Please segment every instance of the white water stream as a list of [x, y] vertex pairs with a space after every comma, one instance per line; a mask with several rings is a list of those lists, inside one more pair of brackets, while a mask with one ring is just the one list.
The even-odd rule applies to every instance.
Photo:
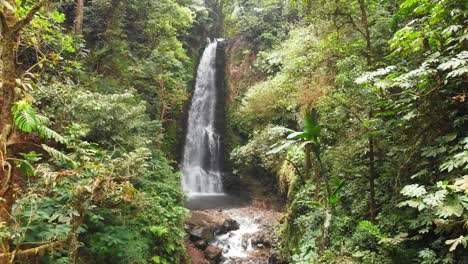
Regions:
[[[240, 209], [231, 209], [223, 211], [225, 213], [238, 222], [239, 226], [238, 230], [231, 231], [226, 234], [221, 235], [217, 236], [212, 244], [213, 245], [223, 248], [223, 259], [222, 264], [234, 264], [239, 263], [239, 260], [252, 258], [251, 254], [256, 250], [252, 246], [250, 236], [260, 231], [259, 227], [254, 218], [247, 215]], [[248, 262], [258, 264], [261, 262]]]

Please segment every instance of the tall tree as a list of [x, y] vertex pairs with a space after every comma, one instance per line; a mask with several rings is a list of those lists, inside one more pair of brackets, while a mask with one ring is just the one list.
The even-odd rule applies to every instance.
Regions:
[[74, 27], [75, 34], [81, 35], [83, 32], [83, 27], [84, 9], [84, 0], [76, 0], [75, 14]]

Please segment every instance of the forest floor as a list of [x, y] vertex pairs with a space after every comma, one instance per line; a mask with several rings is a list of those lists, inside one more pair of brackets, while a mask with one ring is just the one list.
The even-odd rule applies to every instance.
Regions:
[[[187, 224], [187, 228], [188, 235], [186, 241], [187, 250], [192, 260], [192, 264], [208, 264], [212, 263], [235, 264], [267, 264], [272, 257], [273, 253], [271, 249], [274, 248], [276, 239], [275, 229], [282, 217], [281, 206], [266, 197], [255, 197], [248, 203], [236, 208], [220, 209], [192, 210], [192, 215]], [[232, 219], [238, 224], [238, 228], [230, 231], [217, 234], [219, 230], [228, 219]], [[196, 237], [197, 229], [200, 234], [200, 238], [194, 238], [194, 233]]]

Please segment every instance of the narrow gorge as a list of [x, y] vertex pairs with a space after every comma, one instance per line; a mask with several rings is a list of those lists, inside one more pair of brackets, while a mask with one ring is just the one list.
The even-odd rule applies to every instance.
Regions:
[[223, 123], [225, 102], [222, 77], [225, 70], [217, 55], [225, 52], [220, 39], [209, 40], [207, 45], [201, 57], [197, 72], [196, 81], [188, 113], [187, 129], [182, 164], [182, 186], [188, 197], [187, 205], [192, 211], [192, 215], [187, 224], [186, 228], [188, 235], [187, 243], [193, 264], [215, 263], [230, 264], [244, 263], [259, 264], [270, 263], [273, 232], [279, 213], [252, 205], [247, 192], [233, 194], [226, 192], [223, 187], [223, 176], [230, 174], [222, 169], [224, 150], [222, 145], [224, 130]]

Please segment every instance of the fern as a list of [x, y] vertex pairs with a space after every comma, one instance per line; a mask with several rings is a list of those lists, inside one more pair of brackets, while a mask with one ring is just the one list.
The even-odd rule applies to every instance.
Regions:
[[37, 117], [40, 122], [40, 124], [45, 126], [49, 125], [50, 121], [49, 120], [46, 116], [40, 114], [36, 114]]
[[359, 222], [358, 229], [364, 230], [375, 237], [381, 239], [382, 239], [386, 237], [381, 233], [381, 231], [378, 226], [377, 226], [366, 220], [363, 220]]
[[67, 143], [67, 140], [62, 136], [58, 133], [51, 129], [45, 126], [39, 125], [37, 128], [37, 130], [42, 138], [50, 139], [54, 139], [57, 142], [65, 144]]
[[49, 139], [53, 139], [60, 143], [66, 144], [67, 140], [62, 136], [58, 133], [51, 129], [46, 126], [49, 122], [48, 118], [44, 116], [37, 114], [34, 110], [30, 103], [24, 100], [15, 103], [12, 109], [14, 119], [16, 126], [24, 132], [30, 133], [36, 130], [42, 138]]
[[25, 100], [21, 100], [21, 101], [15, 103], [12, 109], [15, 125], [24, 132], [31, 133], [34, 129], [35, 131], [40, 124], [40, 121], [31, 105], [26, 101]]
[[76, 163], [69, 157], [67, 155], [56, 149], [48, 146], [44, 144], [42, 144], [43, 149], [55, 160], [59, 162], [61, 162], [67, 164], [71, 167], [76, 167]]

